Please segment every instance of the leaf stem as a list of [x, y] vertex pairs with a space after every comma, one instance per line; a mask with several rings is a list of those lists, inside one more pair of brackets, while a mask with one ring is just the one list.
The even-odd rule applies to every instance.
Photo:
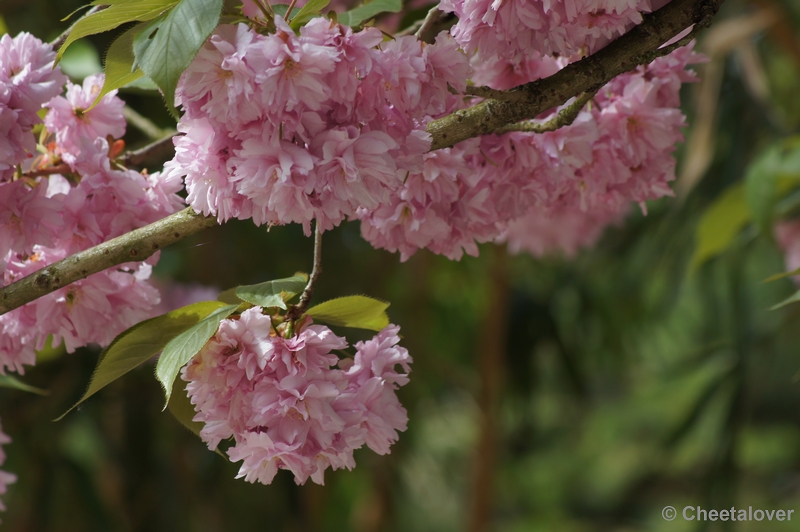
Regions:
[[318, 220], [315, 224], [314, 252], [313, 267], [308, 282], [303, 292], [297, 305], [292, 306], [286, 314], [285, 321], [293, 321], [299, 318], [305, 311], [309, 305], [314, 292], [316, 283], [322, 271], [321, 258], [321, 252], [322, 234]]

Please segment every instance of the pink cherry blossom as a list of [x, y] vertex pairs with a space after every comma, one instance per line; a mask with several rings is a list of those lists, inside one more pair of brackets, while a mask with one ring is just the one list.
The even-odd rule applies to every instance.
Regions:
[[[237, 478], [252, 482], [270, 483], [279, 469], [291, 470], [300, 485], [309, 478], [322, 485], [325, 469], [354, 468], [353, 451], [365, 444], [383, 455], [397, 439], [397, 431], [406, 430], [407, 416], [395, 394], [396, 388], [407, 383], [410, 359], [405, 349], [397, 346], [399, 327], [389, 326], [370, 341], [357, 343], [355, 359], [340, 361], [333, 351], [346, 349], [349, 344], [326, 327], [305, 321], [294, 336], [285, 339], [277, 335], [270, 317], [255, 307], [245, 311], [236, 319], [223, 320], [216, 334], [182, 371], [189, 396], [197, 411], [194, 420], [205, 423], [200, 436], [214, 449], [222, 439], [233, 438], [235, 444], [226, 451], [233, 461], [242, 462]], [[402, 374], [394, 370], [397, 364], [403, 368]]]

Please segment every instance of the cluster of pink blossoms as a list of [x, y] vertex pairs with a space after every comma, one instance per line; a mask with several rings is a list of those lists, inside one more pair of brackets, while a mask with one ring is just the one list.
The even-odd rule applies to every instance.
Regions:
[[440, 10], [457, 14], [458, 20], [451, 33], [462, 47], [470, 53], [474, 53], [483, 61], [490, 62], [497, 59], [519, 61], [537, 52], [544, 55], [573, 56], [577, 54], [595, 52], [642, 20], [641, 12], [649, 12], [664, 5], [667, 0], [444, 0], [440, 5]]
[[[244, 312], [236, 319], [223, 320], [215, 336], [182, 371], [182, 378], [189, 383], [186, 388], [197, 413], [194, 420], [205, 424], [200, 435], [212, 450], [223, 440], [233, 438], [235, 444], [226, 451], [233, 461], [243, 461], [237, 477], [252, 482], [270, 483], [279, 469], [290, 469], [299, 485], [309, 478], [322, 485], [325, 469], [354, 468], [353, 451], [365, 444], [378, 454], [385, 454], [407, 425], [407, 414], [395, 395], [396, 388], [407, 383], [411, 358], [405, 349], [397, 345], [399, 327], [390, 324], [371, 340], [355, 344], [355, 358], [340, 360], [332, 351], [347, 349], [347, 341], [324, 326], [305, 323], [289, 340], [276, 335], [270, 318], [255, 307]], [[401, 365], [402, 373], [396, 371], [396, 365]]]
[[[422, 174], [410, 174], [400, 191], [377, 209], [359, 209], [363, 236], [374, 246], [400, 252], [403, 260], [423, 247], [457, 260], [464, 253], [477, 254], [477, 242], [508, 241], [512, 251], [524, 250], [540, 255], [556, 251], [571, 253], [594, 242], [602, 233], [598, 228], [621, 219], [632, 201], [640, 203], [672, 194], [668, 184], [674, 178], [675, 162], [672, 155], [686, 119], [678, 108], [680, 85], [695, 78], [685, 67], [699, 59], [689, 46], [616, 78], [602, 88], [571, 125], [548, 133], [514, 132], [471, 139], [448, 149], [425, 154]], [[513, 68], [505, 61], [477, 64], [473, 81], [503, 90], [555, 73], [569, 61], [535, 55]], [[541, 122], [553, 117], [552, 113], [536, 121]]]
[[[11, 39], [7, 34], [0, 39], [0, 127], [14, 132], [0, 137], [0, 272], [4, 286], [63, 258], [157, 220], [177, 210], [182, 203], [176, 193], [181, 187], [180, 181], [161, 174], [148, 175], [122, 167], [112, 160], [119, 148], [113, 141], [124, 134], [123, 102], [113, 93], [106, 95], [92, 110], [88, 110], [102, 86], [102, 76], [91, 76], [81, 85], [69, 84], [58, 68], [53, 68], [54, 53], [52, 47], [25, 33]], [[88, 343], [107, 344], [121, 331], [151, 316], [159, 300], [158, 291], [147, 283], [155, 258], [147, 263], [130, 263], [67, 286], [0, 317], [0, 372], [9, 369], [23, 373], [23, 364], [35, 364], [35, 349], [41, 349], [50, 334], [56, 346], [63, 340], [69, 351]], [[36, 114], [44, 107], [48, 109], [43, 123], [53, 140], [42, 134], [44, 155], [39, 156], [33, 127], [41, 122]], [[58, 96], [66, 82], [66, 96]], [[50, 169], [62, 165], [58, 175]]]
[[[176, 95], [185, 112], [178, 129], [186, 134], [176, 139], [176, 157], [164, 167], [169, 177], [185, 177], [190, 206], [220, 219], [251, 218], [258, 224], [302, 223], [309, 233], [311, 219], [327, 230], [348, 218], [361, 220], [363, 235], [373, 246], [399, 252], [403, 261], [422, 247], [456, 260], [466, 253], [476, 255], [478, 243], [508, 240], [513, 249], [545, 253], [557, 250], [569, 253], [596, 240], [602, 231], [590, 229], [619, 220], [631, 201], [640, 203], [671, 194], [668, 182], [674, 179], [674, 149], [686, 120], [677, 105], [680, 85], [695, 78], [686, 66], [699, 60], [689, 46], [609, 82], [571, 125], [546, 134], [516, 132], [467, 140], [452, 148], [428, 153], [429, 137], [424, 128], [429, 121], [477, 102], [452, 94], [449, 90], [463, 91], [467, 79], [503, 90], [555, 73], [571, 61], [534, 52], [510, 59], [473, 54], [470, 60], [449, 35], [440, 35], [432, 46], [408, 36], [386, 42], [372, 27], [357, 32], [323, 18], [314, 19], [296, 35], [276, 16], [277, 33], [263, 36], [243, 25], [219, 28], [183, 76]], [[591, 13], [594, 6], [546, 5], [557, 26], [553, 9]], [[571, 19], [575, 27], [596, 28], [583, 16]], [[623, 5], [595, 6], [609, 14]], [[587, 229], [578, 235], [563, 235], [569, 228]], [[634, 14], [639, 4], [624, 4]]]
[[252, 219], [257, 224], [302, 223], [308, 233], [314, 218], [323, 230], [332, 228], [360, 208], [372, 209], [387, 202], [409, 173], [418, 171], [431, 142], [424, 130], [425, 121], [446, 111], [457, 98], [448, 91], [448, 86], [463, 90], [471, 70], [466, 59], [451, 38], [442, 35], [434, 46], [426, 46], [411, 35], [384, 43], [382, 32], [372, 27], [357, 32], [324, 18], [313, 19], [296, 35], [280, 16], [275, 18], [276, 33], [264, 36], [243, 25], [220, 27], [184, 74], [175, 97], [184, 112], [177, 129], [186, 135], [176, 138], [176, 157], [164, 167], [169, 177], [185, 177], [189, 204], [198, 211], [217, 216], [220, 222], [231, 218]]

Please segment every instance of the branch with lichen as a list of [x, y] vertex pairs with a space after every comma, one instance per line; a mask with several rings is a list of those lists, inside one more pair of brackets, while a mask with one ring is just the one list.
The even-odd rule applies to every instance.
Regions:
[[135, 230], [54, 263], [7, 286], [0, 288], [0, 316], [38, 298], [94, 274], [124, 263], [144, 260], [164, 247], [174, 243], [203, 229], [217, 224], [216, 219], [195, 213], [191, 208], [187, 208], [152, 224]]
[[574, 102], [562, 109], [550, 120], [543, 122], [524, 121], [504, 126], [494, 132], [499, 134], [517, 131], [524, 132], [542, 133], [556, 130], [563, 127], [571, 125], [586, 105], [596, 94], [598, 90], [592, 90], [579, 95]]
[[[615, 77], [654, 60], [689, 42], [696, 33], [709, 25], [724, 0], [673, 0], [659, 10], [643, 16], [643, 22], [596, 53], [570, 64], [552, 76], [528, 83], [506, 92], [502, 100], [490, 98], [476, 105], [430, 122], [426, 128], [432, 137], [431, 150], [446, 148], [467, 139], [494, 132], [508, 125], [532, 119], [544, 112], [562, 105], [571, 98], [603, 86]], [[678, 42], [665, 46], [663, 45], [693, 25], [692, 31]]]

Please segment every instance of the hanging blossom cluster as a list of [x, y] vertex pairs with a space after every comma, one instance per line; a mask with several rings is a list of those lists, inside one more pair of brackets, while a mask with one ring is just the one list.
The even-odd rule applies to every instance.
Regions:
[[431, 142], [423, 126], [428, 119], [446, 112], [457, 98], [447, 90], [449, 86], [463, 91], [470, 72], [469, 64], [452, 39], [442, 35], [434, 46], [426, 46], [411, 35], [384, 43], [382, 33], [373, 27], [357, 32], [321, 17], [310, 21], [297, 36], [281, 17], [275, 17], [276, 33], [264, 36], [243, 25], [220, 27], [184, 74], [175, 95], [184, 112], [177, 129], [185, 135], [175, 138], [176, 157], [165, 165], [165, 173], [172, 178], [185, 177], [189, 204], [197, 211], [217, 216], [220, 222], [231, 218], [251, 219], [257, 224], [301, 223], [309, 234], [311, 221], [316, 219], [322, 229], [330, 229], [361, 208], [373, 209], [389, 201], [409, 172], [418, 172]]
[[288, 340], [276, 334], [270, 316], [263, 315], [260, 306], [244, 311], [238, 318], [223, 320], [216, 334], [182, 371], [181, 378], [188, 382], [186, 389], [197, 412], [194, 421], [205, 423], [200, 435], [212, 450], [223, 440], [233, 438], [235, 444], [226, 451], [232, 460], [242, 462], [237, 478], [269, 484], [279, 469], [290, 470], [301, 485], [309, 478], [322, 485], [325, 469], [354, 468], [353, 451], [365, 445], [379, 454], [386, 454], [407, 425], [407, 414], [395, 395], [397, 388], [407, 383], [412, 360], [405, 349], [397, 346], [399, 327], [390, 324], [370, 340], [355, 344], [355, 357], [340, 360], [333, 351], [346, 349], [349, 343], [324, 326], [312, 324], [308, 319]]
[[[180, 208], [180, 181], [161, 174], [147, 175], [122, 167], [113, 160], [121, 151], [121, 138], [126, 126], [122, 113], [123, 102], [110, 92], [92, 110], [88, 110], [102, 86], [102, 76], [89, 76], [82, 85], [72, 85], [53, 63], [55, 56], [52, 47], [25, 33], [12, 39], [6, 34], [0, 41], [0, 127], [7, 131], [0, 139], [0, 273], [5, 286], [56, 261], [167, 216]], [[145, 263], [133, 263], [87, 277], [0, 317], [0, 372], [8, 369], [22, 373], [24, 364], [35, 364], [35, 353], [51, 334], [54, 346], [63, 341], [69, 351], [88, 343], [108, 344], [118, 333], [152, 315], [159, 300], [158, 291], [146, 282], [157, 257]], [[41, 123], [36, 112], [47, 108], [39, 148], [32, 129]], [[66, 96], [59, 95], [66, 82]]]

